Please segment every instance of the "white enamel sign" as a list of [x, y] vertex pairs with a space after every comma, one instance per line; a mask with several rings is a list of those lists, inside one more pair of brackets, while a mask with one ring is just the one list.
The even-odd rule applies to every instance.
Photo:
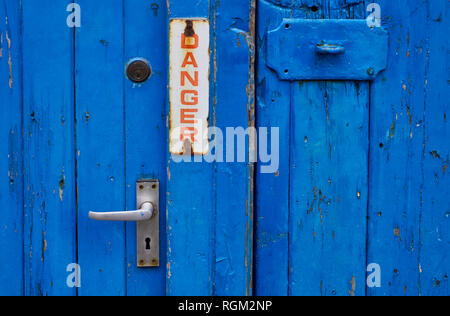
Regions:
[[170, 153], [175, 155], [190, 154], [188, 146], [190, 144], [192, 154], [207, 154], [209, 149], [208, 136], [209, 101], [209, 86], [210, 56], [209, 52], [210, 34], [209, 22], [204, 20], [174, 19], [170, 23], [170, 76], [169, 80], [170, 88]]

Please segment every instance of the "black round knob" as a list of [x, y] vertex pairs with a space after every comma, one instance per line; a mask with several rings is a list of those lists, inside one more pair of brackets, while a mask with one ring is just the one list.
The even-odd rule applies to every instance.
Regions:
[[142, 83], [149, 79], [149, 78], [151, 74], [151, 68], [149, 64], [145, 61], [143, 60], [136, 60], [132, 62], [127, 66], [127, 77], [133, 82], [138, 83]]

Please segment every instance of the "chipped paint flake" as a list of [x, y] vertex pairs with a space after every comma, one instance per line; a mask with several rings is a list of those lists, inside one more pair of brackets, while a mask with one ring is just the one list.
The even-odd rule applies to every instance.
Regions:
[[356, 279], [354, 275], [352, 279], [350, 282], [351, 286], [351, 290], [349, 292], [351, 296], [355, 296], [356, 290]]
[[[7, 31], [6, 30], [5, 35], [7, 45], [8, 55], [9, 77], [9, 82], [8, 80], [9, 88], [12, 89], [13, 85], [13, 78], [12, 65], [11, 46], [11, 40]], [[2, 50], [0, 53], [0, 57], [2, 57], [3, 53]], [[2, 45], [3, 47], [3, 36], [1, 39]]]
[[61, 202], [63, 202], [64, 193], [65, 187], [65, 179], [66, 179], [64, 174], [62, 174], [59, 182], [59, 197]]

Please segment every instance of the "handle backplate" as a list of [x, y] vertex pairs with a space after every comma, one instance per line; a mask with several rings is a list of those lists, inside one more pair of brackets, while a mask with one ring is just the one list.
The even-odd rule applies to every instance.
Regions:
[[160, 223], [159, 225], [160, 218], [159, 195], [159, 180], [145, 180], [136, 182], [137, 202], [138, 208], [142, 206], [144, 203], [151, 202], [154, 208], [153, 215], [150, 220], [137, 222], [137, 265], [139, 268], [154, 267], [160, 267]]

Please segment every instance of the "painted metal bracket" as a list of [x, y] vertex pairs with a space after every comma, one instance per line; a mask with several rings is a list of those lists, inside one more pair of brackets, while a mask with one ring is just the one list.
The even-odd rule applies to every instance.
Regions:
[[267, 33], [267, 66], [274, 70], [282, 80], [372, 80], [387, 67], [389, 34], [385, 29], [376, 27], [372, 28], [368, 26], [366, 20], [319, 20], [297, 19], [284, 19], [278, 28]]

